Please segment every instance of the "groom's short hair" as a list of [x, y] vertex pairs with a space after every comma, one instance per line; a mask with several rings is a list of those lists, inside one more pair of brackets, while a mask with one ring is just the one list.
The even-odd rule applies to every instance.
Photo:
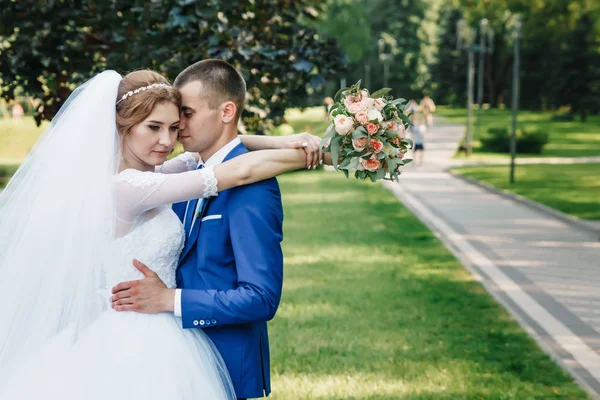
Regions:
[[200, 81], [203, 89], [199, 96], [206, 99], [211, 109], [215, 109], [221, 104], [227, 101], [231, 101], [235, 104], [237, 109], [235, 118], [238, 120], [245, 105], [246, 85], [245, 81], [239, 72], [231, 65], [224, 61], [216, 59], [208, 59], [194, 63], [181, 72], [175, 79], [174, 84], [175, 88], [180, 88], [189, 83], [195, 81]]

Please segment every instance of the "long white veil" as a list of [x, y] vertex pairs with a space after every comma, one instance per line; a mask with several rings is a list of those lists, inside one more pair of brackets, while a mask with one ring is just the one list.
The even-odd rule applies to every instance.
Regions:
[[3, 380], [18, 361], [33, 355], [59, 332], [75, 341], [81, 332], [95, 320], [107, 305], [108, 300], [99, 294], [104, 287], [102, 265], [114, 232], [114, 176], [117, 168], [119, 139], [115, 121], [115, 104], [121, 76], [113, 71], [105, 71], [77, 88], [65, 103], [0, 196], [0, 388]]

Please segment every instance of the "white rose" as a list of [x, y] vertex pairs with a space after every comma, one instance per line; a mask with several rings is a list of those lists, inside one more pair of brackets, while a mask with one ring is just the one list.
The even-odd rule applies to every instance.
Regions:
[[344, 115], [337, 115], [334, 119], [334, 124], [336, 132], [341, 135], [347, 135], [352, 130], [353, 126], [353, 122], [352, 118], [349, 117]]
[[377, 120], [378, 124], [379, 123], [383, 121], [383, 117], [380, 111], [379, 111], [375, 108], [374, 108], [370, 110], [369, 109], [368, 116], [369, 121]]

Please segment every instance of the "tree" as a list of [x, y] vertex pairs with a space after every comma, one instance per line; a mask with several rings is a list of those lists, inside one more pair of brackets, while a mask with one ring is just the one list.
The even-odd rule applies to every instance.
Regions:
[[433, 95], [437, 102], [443, 104], [464, 106], [466, 103], [466, 76], [467, 64], [465, 55], [460, 53], [457, 49], [457, 35], [456, 31], [457, 23], [463, 16], [461, 9], [451, 7], [447, 7], [441, 10], [440, 17], [440, 35], [438, 45], [439, 48], [436, 61], [431, 67], [432, 80], [435, 82]]
[[[316, 87], [324, 84], [327, 77], [344, 67], [344, 58], [334, 41], [325, 41], [304, 22], [318, 18], [320, 1], [310, 0], [198, 1], [194, 0], [127, 0], [99, 2], [91, 0], [20, 0], [0, 9], [0, 77], [3, 83], [2, 96], [7, 99], [13, 98], [15, 89], [22, 87], [27, 94], [41, 100], [36, 120], [50, 119], [74, 87], [99, 71], [110, 68], [123, 72], [141, 68], [153, 68], [172, 78], [186, 66], [200, 59], [219, 58], [232, 63], [242, 72], [248, 87], [248, 102], [242, 116], [248, 130], [262, 133], [281, 121], [285, 107], [293, 103], [293, 97], [306, 91], [307, 86]], [[41, 26], [33, 21], [44, 21]]]
[[585, 121], [590, 111], [598, 111], [600, 107], [600, 60], [599, 45], [594, 27], [595, 20], [590, 13], [583, 13], [578, 20], [574, 29], [568, 36], [566, 41], [567, 45], [564, 50], [562, 70], [564, 71], [560, 97], [565, 104], [571, 104], [571, 113], [580, 115], [582, 121]]

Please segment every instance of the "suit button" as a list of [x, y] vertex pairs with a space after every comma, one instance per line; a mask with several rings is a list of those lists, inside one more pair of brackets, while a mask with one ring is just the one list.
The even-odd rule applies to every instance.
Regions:
[[217, 323], [217, 322], [214, 318], [211, 322], [213, 325]]
[[198, 320], [194, 320], [193, 323], [194, 326], [198, 326], [199, 323]]
[[201, 326], [205, 325], [205, 321], [204, 320], [200, 320], [199, 323]]
[[209, 320], [207, 320], [205, 321], [206, 325], [210, 325], [211, 323], [211, 321]]

